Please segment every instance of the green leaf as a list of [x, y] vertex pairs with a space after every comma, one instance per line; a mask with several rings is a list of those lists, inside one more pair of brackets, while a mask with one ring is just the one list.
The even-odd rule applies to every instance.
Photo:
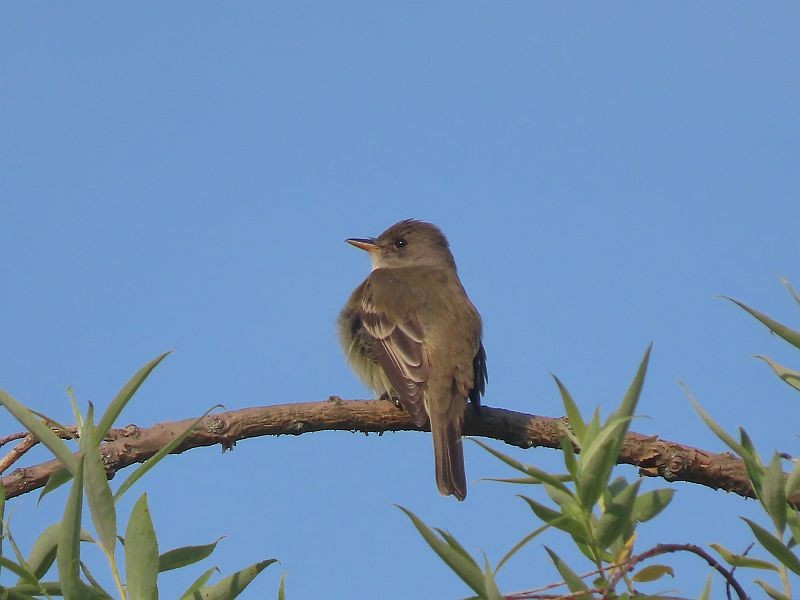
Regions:
[[498, 451], [477, 439], [472, 439], [472, 441], [480, 446], [488, 452], [515, 469], [524, 473], [529, 476], [551, 485], [564, 491], [569, 492], [568, 488], [561, 482], [559, 478], [533, 466], [524, 464], [517, 460]]
[[13, 562], [9, 559], [0, 556], [0, 565], [18, 576], [21, 582], [26, 582], [32, 585], [38, 585], [38, 579], [27, 569], [23, 566]]
[[106, 409], [96, 428], [94, 441], [96, 445], [102, 441], [126, 405], [149, 375], [152, 371], [170, 352], [165, 352], [147, 363], [137, 371], [125, 385], [120, 390]]
[[734, 567], [752, 568], [776, 571], [780, 570], [777, 566], [767, 561], [753, 558], [732, 552], [721, 545], [712, 543], [708, 545], [715, 550], [728, 564]]
[[492, 570], [487, 559], [484, 555], [484, 586], [485, 592], [484, 597], [488, 600], [505, 600], [505, 596], [501, 594], [494, 578]]
[[597, 436], [581, 449], [576, 485], [581, 502], [587, 508], [591, 508], [598, 500], [607, 484], [641, 394], [653, 344], [649, 344], [641, 360], [636, 373], [618, 408], [610, 417]]
[[42, 489], [37, 500], [37, 504], [40, 503], [44, 496], [60, 487], [64, 484], [72, 479], [72, 474], [67, 468], [61, 468], [50, 475], [45, 485]]
[[66, 390], [67, 394], [72, 410], [76, 428], [79, 436], [83, 438], [83, 419], [75, 398], [73, 392], [72, 387], [68, 386]]
[[280, 579], [278, 591], [277, 600], [285, 600], [285, 583], [286, 573], [282, 574]]
[[191, 584], [189, 588], [181, 595], [180, 600], [185, 600], [193, 597], [195, 592], [197, 592], [204, 587], [206, 583], [214, 573], [220, 570], [216, 567], [212, 567], [207, 570]]
[[566, 388], [557, 376], [552, 375], [559, 390], [568, 420], [571, 428], [579, 442], [583, 445], [586, 427], [577, 405]]
[[776, 375], [786, 383], [797, 390], [800, 390], [800, 371], [796, 371], [785, 367], [765, 356], [761, 355], [757, 355], [754, 357], [767, 363], [768, 365]]
[[800, 575], [800, 559], [779, 539], [775, 537], [756, 523], [746, 518], [741, 517], [748, 525], [756, 538], [762, 546], [788, 568], [796, 574]]
[[789, 497], [795, 494], [800, 488], [800, 460], [795, 459], [794, 464], [785, 484], [785, 495]]
[[[117, 539], [117, 521], [114, 501], [98, 446], [93, 446], [85, 450], [84, 459], [84, 484], [90, 515], [101, 546], [109, 558], [113, 559], [114, 551]], [[84, 422], [85, 428], [89, 427], [90, 421], [88, 417]], [[89, 437], [81, 439], [92, 439]]]
[[79, 577], [80, 547], [80, 538], [82, 511], [84, 462], [82, 455], [77, 461], [72, 484], [65, 507], [63, 518], [61, 522], [56, 558], [58, 568], [59, 580], [65, 599], [69, 600], [82, 598], [83, 585]]
[[462, 554], [466, 559], [472, 560], [472, 558], [463, 546], [458, 542], [456, 538], [444, 530], [439, 528], [435, 528], [435, 530], [445, 541], [448, 544], [455, 550]]
[[632, 530], [634, 525], [632, 517], [633, 510], [638, 491], [642, 480], [640, 479], [630, 485], [616, 496], [607, 506], [598, 523], [595, 538], [599, 547], [606, 549], [616, 540], [627, 536]]
[[674, 571], [670, 566], [654, 564], [655, 565], [649, 565], [636, 572], [632, 577], [633, 581], [642, 583], [655, 581], [666, 575], [674, 577]]
[[705, 584], [701, 593], [698, 597], [698, 600], [710, 600], [710, 595], [712, 587], [712, 582], [713, 574], [709, 574], [706, 579]]
[[732, 298], [723, 296], [723, 297], [732, 302], [747, 312], [776, 334], [794, 346], [800, 349], [800, 332], [795, 331], [779, 322], [772, 319], [766, 315]]
[[61, 523], [55, 523], [44, 530], [35, 541], [28, 556], [27, 563], [34, 574], [39, 579], [45, 575], [55, 561], [58, 544], [61, 528]]
[[549, 525], [543, 525], [525, 536], [504, 555], [495, 568], [495, 573], [497, 573], [506, 562], [518, 551], [534, 539], [541, 533], [549, 528]]
[[576, 541], [585, 543], [588, 537], [588, 533], [583, 523], [577, 519], [561, 513], [541, 504], [534, 500], [525, 496], [519, 495], [519, 497], [526, 501], [534, 513], [543, 521], [548, 525], [569, 533]]
[[217, 545], [222, 538], [220, 538], [211, 544], [179, 547], [164, 553], [159, 556], [159, 564], [158, 571], [163, 572], [184, 567], [202, 560], [212, 554]]
[[772, 600], [792, 600], [791, 598], [762, 580], [756, 578], [755, 583], [763, 589]]
[[784, 480], [780, 456], [775, 452], [769, 465], [764, 472], [760, 497], [761, 502], [770, 517], [775, 525], [777, 531], [782, 534], [785, 530], [786, 525], [787, 505], [787, 500], [785, 495]]
[[653, 518], [659, 514], [668, 506], [672, 499], [675, 491], [671, 489], [658, 489], [641, 494], [636, 499], [633, 511], [633, 518], [639, 522], [645, 522]]
[[125, 559], [125, 568], [127, 576], [127, 588], [131, 599], [144, 600], [157, 600], [157, 581], [159, 558], [156, 536], [147, 502], [147, 494], [143, 493], [133, 508], [126, 528], [124, 549]]
[[560, 441], [563, 453], [563, 457], [565, 465], [569, 474], [574, 478], [577, 473], [577, 459], [576, 459], [574, 446], [571, 439], [565, 432], [561, 437]]
[[542, 487], [552, 501], [561, 507], [570, 504], [574, 504], [576, 501], [575, 497], [570, 493], [565, 492], [562, 490], [545, 483]]
[[465, 555], [459, 550], [442, 540], [412, 512], [399, 505], [394, 505], [406, 515], [423, 538], [438, 556], [474, 591], [480, 596], [484, 591], [484, 574], [476, 562], [470, 557]]
[[586, 509], [590, 509], [596, 504], [606, 487], [618, 455], [616, 441], [624, 437], [627, 427], [626, 419], [618, 417], [613, 417], [602, 427], [598, 434], [581, 453], [575, 478], [577, 496]]
[[708, 427], [732, 450], [741, 457], [750, 456], [749, 452], [739, 443], [734, 440], [729, 434], [710, 417], [699, 404], [685, 385], [681, 382], [687, 395], [695, 410]]
[[789, 527], [792, 535], [788, 542], [788, 547], [793, 548], [800, 540], [800, 514], [795, 510], [787, 510], [787, 524]]
[[44, 445], [74, 474], [77, 469], [77, 459], [62, 440], [31, 411], [5, 392], [0, 389], [0, 401], [14, 417]]
[[551, 549], [546, 546], [544, 547], [559, 573], [564, 580], [570, 592], [575, 594], [575, 600], [587, 600], [592, 596], [589, 594], [576, 594], [578, 592], [587, 591], [589, 588], [575, 572]]
[[255, 563], [223, 579], [217, 583], [194, 592], [190, 598], [194, 599], [211, 600], [231, 600], [235, 598], [268, 566], [276, 562], [276, 559], [270, 559]]
[[800, 305], [800, 296], [794, 289], [790, 283], [786, 278], [781, 278], [781, 282], [787, 289], [795, 301]]
[[119, 487], [114, 494], [114, 500], [118, 501], [127, 490], [166, 456], [168, 455], [184, 441], [196, 427], [200, 422], [204, 418], [213, 410], [222, 405], [215, 405], [210, 408], [202, 415], [193, 421], [184, 431], [133, 471], [123, 482]]

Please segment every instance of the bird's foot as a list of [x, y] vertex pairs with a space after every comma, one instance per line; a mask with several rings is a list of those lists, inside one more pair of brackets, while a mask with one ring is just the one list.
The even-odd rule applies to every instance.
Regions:
[[402, 408], [402, 406], [400, 402], [399, 397], [384, 392], [379, 398], [379, 400], [388, 400], [393, 402], [397, 408]]

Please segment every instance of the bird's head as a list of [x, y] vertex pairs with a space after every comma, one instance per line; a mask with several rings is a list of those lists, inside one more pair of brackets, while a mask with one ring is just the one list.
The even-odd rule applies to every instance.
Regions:
[[455, 263], [446, 238], [439, 228], [430, 223], [409, 219], [394, 224], [376, 238], [350, 238], [347, 242], [368, 252], [372, 263], [372, 269], [417, 266], [450, 267], [455, 269]]

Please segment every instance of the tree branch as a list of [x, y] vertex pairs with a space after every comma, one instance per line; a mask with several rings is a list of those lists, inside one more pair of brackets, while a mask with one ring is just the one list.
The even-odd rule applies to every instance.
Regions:
[[[240, 440], [268, 435], [295, 435], [326, 430], [377, 432], [418, 430], [405, 412], [387, 400], [343, 400], [332, 396], [328, 401], [256, 407], [208, 415], [173, 453], [180, 453], [193, 448], [219, 444], [229, 450]], [[641, 475], [664, 478], [669, 481], [687, 481], [749, 497], [754, 496], [742, 461], [727, 453], [713, 453], [673, 442], [631, 432], [627, 434], [617, 463], [638, 466]], [[497, 408], [483, 407], [480, 418], [469, 408], [465, 424], [465, 435], [487, 437], [526, 449], [539, 446], [560, 449], [561, 419], [531, 415]], [[160, 423], [144, 429], [134, 425], [110, 431], [100, 451], [110, 479], [122, 468], [147, 459], [189, 427], [194, 418], [179, 421]], [[0, 480], [8, 499], [42, 487], [50, 476], [62, 467], [56, 459], [29, 467], [19, 468]], [[800, 506], [800, 493], [789, 499], [793, 505]]]

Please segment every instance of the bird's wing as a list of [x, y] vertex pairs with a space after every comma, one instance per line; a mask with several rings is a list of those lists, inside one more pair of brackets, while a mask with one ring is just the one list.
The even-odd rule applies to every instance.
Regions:
[[425, 408], [424, 396], [429, 373], [429, 366], [427, 353], [424, 343], [424, 333], [418, 319], [412, 302], [408, 302], [408, 289], [402, 282], [395, 280], [392, 285], [394, 302], [374, 302], [374, 286], [366, 286], [359, 313], [364, 330], [379, 343], [374, 345], [375, 357], [382, 368], [404, 408], [409, 412], [415, 424], [422, 427], [428, 424], [428, 417]]
[[469, 399], [474, 405], [478, 412], [480, 408], [480, 400], [485, 391], [485, 386], [488, 380], [486, 360], [486, 354], [482, 342], [480, 342], [478, 351], [473, 360], [473, 374], [474, 380], [472, 388], [469, 394]]

